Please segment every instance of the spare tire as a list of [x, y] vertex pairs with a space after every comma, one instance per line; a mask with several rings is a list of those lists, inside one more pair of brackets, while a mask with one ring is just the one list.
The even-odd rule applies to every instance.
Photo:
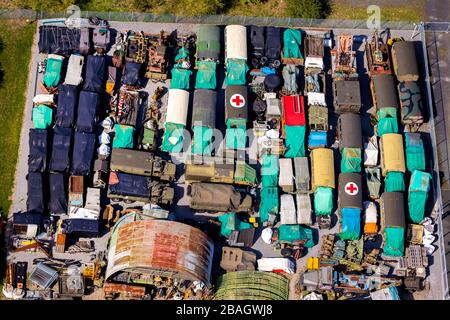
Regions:
[[267, 107], [265, 101], [261, 100], [262, 99], [258, 99], [254, 101], [253, 105], [253, 109], [255, 113], [259, 116], [260, 115], [264, 115], [265, 112]]
[[267, 75], [264, 80], [264, 84], [266, 91], [273, 92], [277, 91], [277, 90], [281, 85], [281, 79], [278, 75], [274, 74], [269, 74], [271, 75]]

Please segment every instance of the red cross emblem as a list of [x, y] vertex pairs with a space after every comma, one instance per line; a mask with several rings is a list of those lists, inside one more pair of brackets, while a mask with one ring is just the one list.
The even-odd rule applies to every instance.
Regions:
[[240, 108], [244, 106], [245, 105], [245, 101], [244, 97], [240, 94], [235, 94], [230, 98], [230, 102], [232, 106], [236, 108]]
[[349, 195], [353, 196], [357, 194], [358, 194], [359, 189], [357, 185], [356, 184], [352, 182], [348, 182], [345, 186], [345, 192]]

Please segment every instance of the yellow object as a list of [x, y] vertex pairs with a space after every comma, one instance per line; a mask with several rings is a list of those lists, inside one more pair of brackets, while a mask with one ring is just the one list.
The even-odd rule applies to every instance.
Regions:
[[308, 270], [318, 270], [319, 268], [319, 259], [316, 257], [309, 257], [307, 261], [307, 266]]
[[258, 228], [259, 224], [257, 223], [253, 223], [254, 228]]
[[335, 188], [335, 178], [334, 163], [333, 150], [325, 148], [319, 148], [311, 150], [312, 181], [312, 188], [314, 193], [318, 187], [326, 187]]
[[111, 95], [113, 94], [113, 92], [115, 84], [114, 82], [107, 82], [106, 84], [106, 88], [105, 88], [107, 93]]
[[250, 223], [256, 223], [256, 218], [254, 217], [250, 217], [249, 220]]
[[382, 173], [385, 177], [387, 173], [392, 171], [405, 173], [406, 169], [405, 162], [404, 150], [403, 141], [403, 136], [400, 134], [390, 133], [386, 133], [381, 138], [381, 161]]

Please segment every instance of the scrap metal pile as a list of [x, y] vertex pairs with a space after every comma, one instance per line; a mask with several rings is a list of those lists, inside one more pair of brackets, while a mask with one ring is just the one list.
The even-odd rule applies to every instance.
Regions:
[[[434, 225], [428, 204], [431, 180], [420, 132], [423, 121], [418, 68], [413, 43], [401, 40], [384, 44], [376, 34], [366, 51], [370, 72], [375, 128], [373, 137], [363, 135], [362, 118], [361, 88], [356, 67], [356, 37], [341, 34], [334, 49], [331, 33], [317, 34], [294, 28], [198, 25], [195, 34], [169, 36], [170, 30], [154, 34], [118, 30], [115, 42], [110, 39], [111, 30], [106, 20], [80, 20], [78, 29], [44, 24], [39, 29], [42, 81], [32, 111], [33, 128], [29, 130], [28, 195], [26, 212], [14, 212], [10, 250], [12, 256], [25, 252], [40, 256], [30, 263], [16, 260], [8, 264], [4, 296], [16, 299], [52, 299], [87, 296], [101, 292], [96, 298], [117, 299], [288, 299], [339, 299], [364, 297], [398, 299], [397, 286], [412, 291], [424, 289], [429, 256], [434, 252]], [[175, 196], [175, 184], [184, 191], [190, 210], [189, 219], [181, 214], [181, 198]], [[182, 179], [170, 158], [182, 159]], [[222, 260], [213, 266], [213, 250], [222, 250]], [[225, 90], [219, 82], [220, 65], [225, 67]], [[337, 115], [336, 138], [331, 136], [331, 119]], [[216, 131], [224, 132], [224, 144], [217, 143]], [[295, 292], [289, 292], [289, 281], [295, 281]], [[320, 246], [319, 254], [312, 255], [314, 246]], [[109, 248], [99, 244], [106, 236]], [[323, 62], [330, 53], [331, 67]], [[263, 253], [260, 260], [250, 248]], [[307, 257], [307, 265], [302, 267], [300, 259]], [[320, 244], [312, 234], [320, 233]], [[224, 32], [225, 49], [220, 41]]]

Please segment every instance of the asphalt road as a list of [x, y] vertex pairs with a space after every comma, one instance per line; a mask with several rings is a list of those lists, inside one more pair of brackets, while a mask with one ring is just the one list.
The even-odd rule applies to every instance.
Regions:
[[[434, 104], [436, 136], [437, 140], [439, 164], [441, 175], [443, 210], [443, 215], [442, 219], [447, 270], [447, 278], [450, 283], [450, 180], [450, 161], [449, 157], [450, 143], [450, 98], [447, 93], [450, 92], [450, 56], [449, 52], [450, 44], [450, 33], [440, 32], [439, 31], [433, 32], [429, 31], [426, 35], [429, 60], [431, 81]], [[450, 22], [450, 0], [429, 0], [426, 5], [427, 16], [430, 22]], [[433, 24], [432, 26], [437, 29], [447, 28], [449, 25], [441, 24]]]

